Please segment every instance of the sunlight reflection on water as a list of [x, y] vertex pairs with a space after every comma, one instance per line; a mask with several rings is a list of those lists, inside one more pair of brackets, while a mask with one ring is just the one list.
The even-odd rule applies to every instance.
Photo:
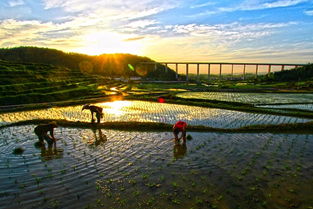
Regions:
[[[58, 127], [55, 131], [55, 136], [59, 139], [55, 149], [34, 147], [34, 143], [38, 140], [34, 132], [34, 125], [0, 128], [0, 208], [12, 209], [19, 208], [104, 208], [124, 209], [165, 208], [169, 209], [188, 208], [213, 208], [211, 207], [200, 207], [197, 200], [202, 199], [216, 204], [216, 208], [288, 208], [289, 205], [302, 203], [303, 208], [311, 208], [312, 203], [312, 176], [313, 140], [312, 135], [300, 134], [240, 133], [232, 134], [211, 132], [207, 133], [189, 132], [193, 138], [184, 145], [174, 143], [171, 132], [135, 132], [111, 130], [66, 128]], [[26, 149], [22, 155], [13, 155], [12, 150], [18, 146]], [[146, 205], [147, 198], [153, 200], [153, 208]], [[267, 202], [266, 206], [259, 207], [260, 202]], [[182, 204], [173, 204], [173, 198]], [[257, 201], [251, 201], [254, 197]], [[125, 204], [119, 200], [125, 200]]]
[[[264, 124], [274, 124], [287, 123], [306, 122], [310, 120], [294, 117], [280, 116], [252, 113], [248, 113], [236, 111], [213, 108], [208, 108], [193, 106], [182, 105], [162, 103], [141, 101], [115, 101], [113, 102], [97, 103], [97, 105], [103, 108], [103, 121], [111, 122], [112, 121], [127, 121], [150, 122], [161, 122], [171, 124], [175, 123], [178, 120], [183, 120], [192, 125], [201, 125], [222, 128], [236, 128], [249, 125]], [[71, 121], [78, 121], [89, 122], [91, 117], [89, 111], [81, 111], [81, 105], [76, 106], [62, 107], [56, 107], [39, 110], [0, 114], [0, 125], [26, 120], [37, 119], [63, 119]]]

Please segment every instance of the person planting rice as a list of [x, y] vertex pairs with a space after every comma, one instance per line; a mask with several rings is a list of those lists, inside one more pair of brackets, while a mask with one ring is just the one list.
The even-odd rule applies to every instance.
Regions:
[[85, 104], [82, 109], [82, 111], [86, 109], [89, 109], [91, 113], [92, 118], [91, 122], [93, 123], [95, 122], [94, 117], [94, 113], [96, 113], [97, 123], [100, 123], [101, 118], [103, 118], [103, 112], [102, 114], [103, 108], [93, 105]]
[[[42, 124], [35, 127], [34, 131], [37, 136], [38, 136], [39, 142], [40, 145], [44, 145], [44, 140], [49, 144], [47, 145], [51, 145], [56, 142], [56, 138], [54, 136], [54, 128], [58, 127], [56, 122], [54, 121], [47, 124]], [[50, 132], [50, 136], [49, 137], [48, 132]]]
[[[186, 131], [187, 123], [183, 121], [179, 121], [175, 123], [173, 127], [173, 132], [175, 137], [175, 141], [179, 141], [182, 137], [183, 139], [183, 143], [186, 143]], [[178, 136], [181, 131], [182, 133], [180, 139]]]

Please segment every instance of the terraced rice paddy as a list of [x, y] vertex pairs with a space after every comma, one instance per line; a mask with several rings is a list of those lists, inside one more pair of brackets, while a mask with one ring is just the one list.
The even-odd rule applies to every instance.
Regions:
[[[306, 122], [310, 120], [294, 117], [280, 116], [265, 114], [249, 113], [213, 108], [209, 108], [181, 105], [140, 101], [116, 101], [114, 102], [98, 103], [98, 105], [104, 108], [104, 116], [103, 121], [127, 121], [150, 122], [160, 122], [172, 124], [179, 120], [183, 120], [192, 125], [202, 125], [217, 128], [237, 128], [251, 125], [268, 124], [297, 123]], [[64, 119], [72, 121], [90, 121], [90, 111], [81, 111], [82, 106], [72, 106], [70, 107], [54, 108], [32, 111], [27, 111], [21, 112], [0, 114], [0, 125], [6, 124], [19, 121], [35, 119]]]
[[[0, 128], [0, 208], [10, 209], [19, 208], [76, 208], [141, 209], [152, 208], [183, 209], [229, 208], [278, 209], [293, 208], [308, 209], [313, 208], [313, 134], [228, 133], [209, 133], [188, 132], [193, 139], [187, 141], [186, 145], [174, 143], [172, 132], [141, 132], [57, 127], [54, 136], [59, 139], [55, 147], [35, 147], [37, 137], [34, 133], [34, 125]], [[272, 124], [305, 122], [310, 120], [300, 118], [250, 113], [210, 108], [139, 101], [117, 101], [96, 104], [104, 108], [104, 121], [119, 121], [160, 122], [171, 124], [178, 120], [184, 120], [191, 125], [202, 125], [220, 128], [235, 128], [257, 124]], [[31, 119], [64, 119], [72, 121], [90, 121], [90, 111], [81, 111], [82, 105], [58, 108], [54, 107], [40, 110], [0, 114], [0, 125]], [[13, 152], [17, 147], [25, 151], [17, 155]]]
[[313, 94], [303, 94], [281, 93], [247, 93], [227, 92], [184, 92], [186, 93], [181, 93], [176, 96], [183, 98], [190, 98], [201, 99], [214, 100], [232, 102], [236, 102], [253, 104], [257, 105], [264, 104], [288, 104], [293, 103], [297, 104], [306, 103], [313, 103]]
[[286, 104], [282, 105], [261, 105], [257, 107], [261, 107], [264, 108], [279, 109], [283, 109], [288, 110], [293, 109], [298, 110], [313, 111], [313, 104]]
[[[142, 208], [166, 208], [170, 209], [189, 208], [199, 209], [208, 208], [228, 208], [232, 209], [243, 208], [274, 208], [278, 209], [293, 208], [309, 209], [313, 207], [312, 195], [313, 191], [313, 135], [281, 134], [236, 134], [214, 133], [189, 133], [194, 138], [184, 146], [173, 142], [171, 133], [114, 131], [109, 130], [73, 129], [58, 127], [54, 135], [60, 139], [55, 148], [35, 148], [34, 144], [37, 139], [33, 132], [34, 126], [23, 126], [0, 129], [0, 207], [8, 209], [19, 208], [109, 208], [113, 209]], [[17, 147], [22, 147], [26, 150], [20, 155], [12, 155], [12, 150]]]

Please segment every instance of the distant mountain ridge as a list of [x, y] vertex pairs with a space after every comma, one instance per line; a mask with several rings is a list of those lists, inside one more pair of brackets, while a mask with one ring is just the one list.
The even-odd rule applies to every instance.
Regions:
[[[158, 64], [156, 69], [151, 65], [138, 65], [138, 63], [145, 62], [155, 62], [149, 58], [130, 54], [105, 54], [94, 56], [76, 53], [68, 53], [55, 49], [32, 47], [17, 47], [15, 48], [4, 48], [0, 49], [0, 59], [9, 61], [31, 63], [51, 64], [53, 65], [65, 67], [75, 71], [79, 71], [88, 73], [114, 77], [120, 77], [139, 76], [154, 80], [176, 80], [176, 73], [168, 68], [164, 71], [164, 66]], [[136, 71], [131, 67], [137, 65]]]

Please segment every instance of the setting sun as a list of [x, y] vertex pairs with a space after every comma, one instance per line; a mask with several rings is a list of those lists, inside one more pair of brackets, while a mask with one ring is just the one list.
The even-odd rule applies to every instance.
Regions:
[[85, 53], [91, 55], [97, 55], [105, 53], [121, 53], [140, 54], [142, 50], [143, 46], [143, 44], [141, 40], [133, 39], [128, 37], [128, 36], [110, 32], [93, 32], [88, 34], [83, 37], [83, 46], [74, 50], [81, 53]]

